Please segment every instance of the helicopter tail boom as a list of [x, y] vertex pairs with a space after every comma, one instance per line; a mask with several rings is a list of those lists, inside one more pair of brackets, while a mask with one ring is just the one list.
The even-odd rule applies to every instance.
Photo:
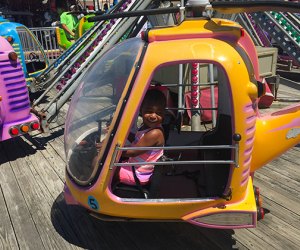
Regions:
[[292, 147], [296, 145], [300, 142], [300, 104], [296, 104], [298, 105], [293, 105], [276, 112], [263, 116], [258, 119], [256, 123], [256, 135], [253, 152], [251, 171], [252, 172], [263, 166], [273, 159], [279, 156]]

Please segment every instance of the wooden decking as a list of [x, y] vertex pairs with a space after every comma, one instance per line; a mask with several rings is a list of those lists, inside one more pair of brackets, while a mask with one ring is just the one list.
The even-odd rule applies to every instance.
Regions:
[[[255, 174], [255, 185], [260, 187], [264, 201], [264, 207], [267, 212], [264, 220], [258, 222], [257, 229], [221, 230], [201, 228], [186, 223], [104, 222], [87, 215], [81, 208], [67, 206], [62, 195], [65, 167], [65, 160], [63, 144], [63, 113], [57, 122], [52, 125], [51, 133], [22, 138], [17, 138], [0, 143], [0, 249], [143, 249], [264, 249], [300, 249], [300, 145], [291, 149], [279, 158], [270, 163]], [[284, 86], [280, 86], [278, 98], [285, 99], [289, 94], [293, 98], [299, 98], [299, 89]], [[273, 106], [278, 107], [287, 104], [287, 102], [275, 102]]]

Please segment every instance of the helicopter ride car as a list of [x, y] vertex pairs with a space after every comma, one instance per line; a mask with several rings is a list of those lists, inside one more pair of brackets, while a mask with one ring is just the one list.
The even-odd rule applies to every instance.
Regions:
[[[142, 33], [141, 37], [131, 38], [116, 45], [95, 62], [82, 80], [72, 99], [65, 124], [65, 151], [67, 159], [66, 178], [64, 193], [67, 204], [84, 206], [92, 216], [106, 220], [185, 221], [199, 226], [215, 228], [240, 228], [255, 227], [258, 220], [263, 218], [264, 214], [259, 189], [253, 186], [254, 172], [287, 150], [300, 142], [300, 103], [266, 115], [260, 115], [258, 108], [258, 102], [265, 92], [265, 85], [259, 75], [257, 54], [255, 47], [248, 33], [238, 24], [233, 21], [211, 17], [212, 11], [226, 13], [251, 12], [273, 10], [296, 12], [300, 9], [299, 3], [292, 3], [275, 1], [221, 2], [197, 1], [195, 0], [172, 10], [181, 14], [179, 23], [174, 26], [151, 28]], [[146, 147], [128, 146], [128, 135], [141, 125], [140, 108], [147, 91], [154, 88], [164, 93], [167, 105], [164, 112], [163, 128], [165, 141], [163, 146]], [[118, 175], [120, 168], [127, 166], [132, 167], [132, 172], [139, 165], [155, 166], [149, 183], [142, 185], [138, 181], [132, 186], [121, 182]], [[130, 149], [147, 151], [156, 150], [163, 150], [165, 155], [157, 161], [131, 162], [123, 161], [122, 152]], [[151, 14], [151, 10], [138, 13], [124, 13], [123, 16]], [[117, 13], [96, 18], [118, 18]]]
[[[10, 43], [18, 55], [19, 59], [21, 63], [26, 80], [28, 87], [30, 87], [32, 81], [36, 77], [43, 71], [48, 67], [48, 60], [44, 51], [41, 45], [37, 39], [31, 31], [27, 27], [22, 24], [10, 21], [0, 16], [0, 35], [6, 38]], [[9, 16], [9, 11], [8, 13], [4, 13]]]
[[30, 101], [25, 79], [21, 64], [17, 54], [13, 49], [9, 42], [4, 38], [0, 36], [0, 108], [0, 142], [6, 140], [38, 130], [40, 127], [39, 118], [30, 112]]

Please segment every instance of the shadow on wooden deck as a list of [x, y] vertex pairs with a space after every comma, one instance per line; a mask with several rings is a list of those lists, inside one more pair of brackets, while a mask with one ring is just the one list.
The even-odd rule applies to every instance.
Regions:
[[[22, 137], [18, 137], [12, 138], [8, 140], [2, 141], [0, 144], [0, 149], [3, 153], [0, 158], [0, 165], [6, 163], [10, 161], [15, 161], [24, 157], [27, 156], [35, 154], [38, 150], [45, 150], [48, 143], [53, 140], [63, 135], [64, 131], [63, 127], [61, 129], [54, 131], [56, 132], [52, 132], [47, 136], [41, 137], [33, 136], [27, 135], [29, 134], [24, 135], [24, 136], [32, 145], [22, 139]], [[9, 154], [5, 154], [5, 148], [13, 148], [17, 149], [9, 152]], [[22, 150], [19, 149], [21, 148]]]
[[25, 135], [26, 139], [32, 143], [36, 148], [38, 150], [42, 150], [46, 149], [47, 143], [48, 143], [61, 136], [64, 134], [64, 128], [60, 128], [62, 129], [52, 131], [46, 136], [38, 137], [39, 134], [38, 134], [34, 136]]
[[67, 241], [72, 244], [87, 249], [231, 249], [235, 248], [236, 241], [233, 238], [234, 230], [221, 230], [196, 227], [188, 223], [180, 222], [105, 222], [97, 219], [89, 215], [83, 207], [71, 206], [66, 205], [62, 192], [57, 198], [54, 203], [51, 210], [51, 217], [52, 223], [57, 232]]
[[[1, 157], [0, 158], [0, 165], [6, 163], [10, 161], [15, 161], [19, 159], [23, 158], [29, 155], [32, 155], [36, 153], [37, 149], [34, 148], [26, 142], [20, 137], [16, 137], [8, 140], [2, 141], [0, 144]], [[5, 148], [15, 148], [16, 150], [9, 152], [9, 156], [6, 152], [5, 154]], [[21, 147], [25, 149], [26, 150], [18, 150], [19, 147]]]

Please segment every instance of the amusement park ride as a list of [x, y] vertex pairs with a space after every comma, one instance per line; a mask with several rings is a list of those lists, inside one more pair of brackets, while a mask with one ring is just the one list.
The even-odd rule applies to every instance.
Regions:
[[[1, 36], [7, 39], [17, 54], [23, 70], [28, 87], [31, 85], [31, 81], [35, 78], [48, 67], [48, 60], [42, 47], [38, 40], [34, 35], [27, 27], [20, 23], [12, 22], [7, 19], [3, 18], [3, 15], [8, 15], [12, 13], [6, 12], [4, 13], [0, 13], [0, 36]], [[18, 13], [17, 11], [13, 13]]]
[[0, 142], [17, 136], [23, 135], [40, 128], [39, 119], [35, 115], [30, 112], [30, 101], [25, 78], [20, 61], [19, 62], [18, 56], [9, 42], [4, 37], [0, 37], [1, 50], [0, 55], [0, 129]]
[[[91, 17], [95, 16], [95, 13], [85, 13], [85, 15], [81, 18], [80, 19], [78, 24], [75, 28], [75, 38], [76, 40], [81, 37], [93, 26], [94, 26], [94, 23], [93, 22], [89, 22], [87, 21], [89, 17]], [[68, 40], [65, 31], [60, 26], [60, 24], [58, 24], [58, 26], [56, 29], [56, 35], [58, 44], [63, 50], [68, 49], [72, 46], [72, 42]], [[84, 12], [78, 12], [80, 14]]]
[[[82, 80], [72, 98], [65, 126], [65, 146], [67, 161], [65, 196], [67, 203], [80, 205], [86, 208], [92, 215], [102, 219], [165, 221], [182, 220], [201, 226], [220, 228], [233, 228], [254, 227], [258, 219], [264, 216], [258, 189], [253, 187], [253, 180], [255, 171], [300, 141], [300, 108], [299, 104], [265, 116], [260, 115], [258, 109], [258, 99], [264, 95], [265, 87], [258, 73], [258, 61], [255, 47], [247, 32], [236, 23], [225, 19], [211, 18], [213, 11], [228, 13], [250, 12], [276, 10], [294, 12], [299, 10], [299, 4], [274, 1], [248, 2], [241, 3], [229, 2], [187, 1], [186, 6], [164, 10], [154, 10], [119, 13], [93, 18], [93, 21], [104, 20], [140, 15], [157, 14], [161, 11], [179, 11], [181, 20], [178, 24], [163, 27], [151, 28], [141, 34], [141, 38], [128, 39], [112, 48], [94, 63]], [[137, 164], [156, 165], [150, 184], [146, 186], [129, 186], [119, 182], [117, 176], [118, 170], [121, 166], [138, 165], [133, 163], [125, 163], [120, 160], [122, 151], [128, 150], [127, 138], [132, 128], [137, 126], [140, 106], [145, 94], [150, 87], [161, 89], [169, 99], [164, 121], [166, 144], [162, 147], [146, 148], [130, 147], [139, 150], [163, 149], [167, 157], [156, 162], [141, 162]]]
[[[294, 105], [273, 113], [261, 115], [258, 109], [259, 102], [264, 98], [267, 85], [260, 75], [257, 51], [249, 33], [235, 21], [214, 17], [218, 14], [258, 13], [254, 19], [269, 29], [277, 43], [287, 47], [287, 53], [300, 65], [299, 43], [300, 35], [299, 28], [292, 26], [278, 41], [277, 22], [271, 22], [275, 14], [260, 14], [261, 10], [284, 12], [279, 20], [286, 20], [285, 12], [291, 13], [300, 12], [299, 2], [267, 1], [225, 2], [202, 0], [181, 1], [178, 7], [167, 7], [159, 1], [143, 0], [123, 0], [108, 14], [90, 18], [95, 24], [55, 62], [36, 78], [31, 89], [46, 90], [33, 104], [36, 113], [43, 114], [42, 126], [44, 130], [61, 107], [72, 97], [65, 125], [65, 148], [67, 160], [66, 181], [64, 192], [66, 203], [85, 207], [91, 215], [106, 220], [186, 221], [199, 226], [218, 228], [236, 228], [255, 227], [258, 220], [264, 216], [259, 189], [252, 185], [255, 171], [300, 142], [300, 104]], [[121, 161], [122, 152], [128, 150], [127, 137], [140, 123], [139, 110], [148, 88], [156, 88], [164, 92], [167, 100], [164, 123], [165, 145], [160, 147], [129, 147], [138, 150], [164, 150], [164, 156], [158, 162], [143, 162], [138, 164], [156, 165], [150, 183], [145, 186], [130, 186], [119, 182], [117, 176], [120, 167], [129, 165]], [[54, 86], [59, 91], [46, 107], [38, 110], [41, 101]], [[151, 28], [139, 33], [147, 22]], [[256, 30], [248, 31], [256, 33], [258, 40], [263, 40]]]

